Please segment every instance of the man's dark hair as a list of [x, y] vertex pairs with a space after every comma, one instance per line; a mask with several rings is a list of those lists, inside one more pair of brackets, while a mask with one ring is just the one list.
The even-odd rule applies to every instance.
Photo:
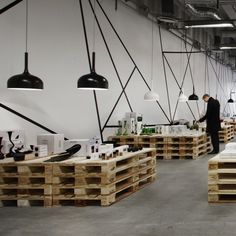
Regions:
[[203, 99], [208, 98], [206, 97], [210, 97], [210, 95], [208, 94], [204, 94], [202, 98]]

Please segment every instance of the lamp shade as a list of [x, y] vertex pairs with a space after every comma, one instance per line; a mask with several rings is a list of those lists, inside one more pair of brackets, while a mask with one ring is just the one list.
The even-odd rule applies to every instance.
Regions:
[[25, 90], [42, 90], [43, 88], [43, 83], [41, 79], [35, 76], [30, 74], [28, 70], [28, 54], [26, 51], [25, 56], [25, 68], [23, 73], [15, 75], [9, 78], [7, 82], [7, 87], [8, 89]]
[[77, 88], [81, 89], [90, 90], [107, 90], [108, 88], [108, 81], [103, 76], [99, 75], [94, 71], [91, 72], [91, 73], [84, 75], [80, 77], [77, 83]]
[[234, 103], [234, 100], [231, 98], [226, 102], [230, 103]]
[[198, 97], [194, 92], [193, 94], [189, 96], [188, 100], [192, 101], [196, 101], [200, 99]]
[[179, 102], [187, 102], [188, 100], [188, 98], [182, 91], [179, 97]]
[[147, 91], [149, 92], [145, 93], [144, 98], [145, 101], [159, 101], [159, 95], [156, 93], [152, 91]]
[[108, 83], [107, 79], [102, 76], [97, 74], [95, 71], [95, 52], [93, 52], [92, 57], [92, 63], [91, 73], [84, 75], [79, 78], [77, 83], [77, 87], [78, 89], [91, 90], [107, 90], [109, 86]]

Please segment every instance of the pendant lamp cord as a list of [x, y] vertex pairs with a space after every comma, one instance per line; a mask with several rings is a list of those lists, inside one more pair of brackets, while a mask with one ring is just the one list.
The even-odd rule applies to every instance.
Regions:
[[28, 0], [26, 0], [26, 33], [25, 31], [26, 35], [26, 46], [25, 44], [26, 48], [26, 52], [28, 52]]
[[153, 65], [154, 57], [153, 59], [154, 53], [153, 54], [154, 49], [154, 38], [153, 40], [154, 32], [153, 34], [154, 28], [154, 22], [152, 18], [152, 32], [151, 47], [151, 91], [153, 91]]
[[[96, 47], [95, 43], [96, 39], [95, 41], [96, 31], [96, 22], [95, 17], [94, 15], [93, 24], [93, 52], [95, 52], [95, 45]], [[93, 6], [94, 8], [95, 13], [96, 11], [96, 4], [95, 0], [94, 1]]]

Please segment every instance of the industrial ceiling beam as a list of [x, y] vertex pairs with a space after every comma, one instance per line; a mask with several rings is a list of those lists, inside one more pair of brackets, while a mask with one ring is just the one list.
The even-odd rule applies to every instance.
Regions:
[[24, 0], [17, 0], [9, 4], [1, 9], [0, 10], [0, 14], [4, 13], [5, 12], [13, 7], [23, 1]]

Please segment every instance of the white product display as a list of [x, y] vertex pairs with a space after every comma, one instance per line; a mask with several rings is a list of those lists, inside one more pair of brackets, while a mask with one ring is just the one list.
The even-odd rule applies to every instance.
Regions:
[[172, 125], [170, 126], [158, 125], [156, 126], [155, 127], [155, 131], [157, 134], [166, 135], [176, 136], [191, 135], [197, 135], [202, 133], [201, 131], [195, 130], [189, 130], [186, 125]]
[[88, 156], [91, 152], [90, 149], [91, 151], [91, 144], [89, 139], [73, 139], [71, 140], [66, 140], [65, 143], [65, 149], [67, 149], [71, 147], [76, 144], [80, 144], [81, 146], [80, 150], [76, 153], [75, 152], [74, 156], [79, 156], [84, 157]]
[[73, 146], [74, 145], [78, 144], [81, 145], [81, 149], [72, 156], [86, 156], [88, 148], [88, 144], [86, 147], [86, 143], [89, 143], [89, 139], [71, 139], [69, 140], [65, 140], [64, 144], [65, 150]]
[[[127, 128], [127, 134], [137, 134], [139, 135], [142, 131], [142, 123], [143, 119], [142, 114], [135, 112], [126, 112], [125, 114], [125, 118], [124, 118], [122, 123], [124, 123], [126, 120]], [[125, 125], [123, 124], [122, 124], [123, 126]]]
[[128, 150], [129, 146], [127, 145], [121, 145], [121, 146], [114, 148], [113, 151], [117, 151], [121, 154], [125, 153], [123, 152], [128, 152]]
[[105, 154], [109, 155], [113, 153], [113, 144], [101, 144], [100, 147], [99, 153], [101, 154]]
[[64, 134], [42, 134], [37, 136], [37, 145], [47, 145], [48, 151], [48, 155], [61, 153], [64, 152]]
[[17, 149], [17, 148], [21, 148], [24, 144], [25, 146], [25, 134], [23, 130], [14, 130], [12, 131], [0, 131], [0, 137], [4, 138], [2, 140], [2, 142], [3, 148], [1, 149], [2, 153], [7, 154], [12, 146], [12, 144], [9, 139], [9, 135], [8, 132], [12, 132], [11, 139], [14, 144], [14, 146], [13, 151]]
[[48, 146], [46, 145], [37, 145], [33, 148], [35, 155], [35, 157], [43, 157], [48, 156]]
[[92, 159], [96, 159], [99, 157], [99, 153], [101, 144], [100, 145], [101, 141], [100, 138], [96, 137], [95, 137], [91, 139], [76, 139], [66, 140], [65, 143], [65, 149], [67, 149], [71, 147], [76, 144], [80, 144], [81, 146], [80, 150], [72, 156], [85, 157], [89, 156]]

